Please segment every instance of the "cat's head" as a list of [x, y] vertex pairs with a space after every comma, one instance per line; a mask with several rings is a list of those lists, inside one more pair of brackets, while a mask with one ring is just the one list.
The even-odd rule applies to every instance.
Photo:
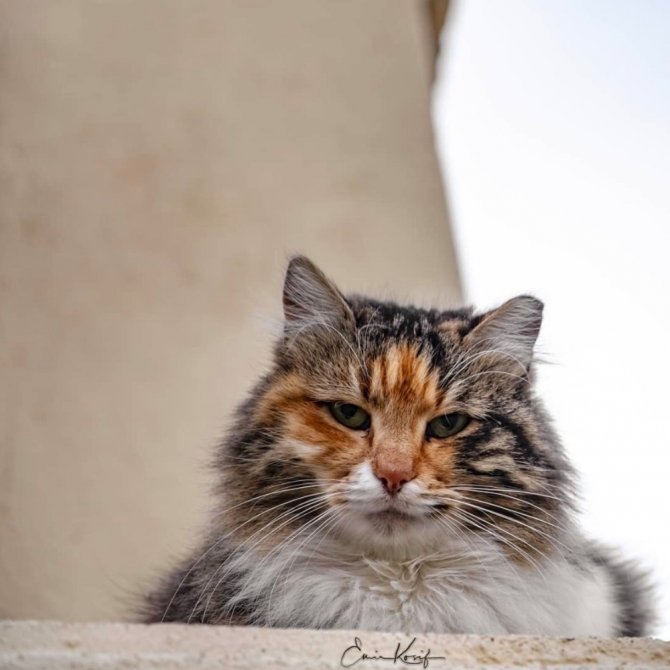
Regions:
[[445, 311], [420, 309], [356, 296], [343, 296], [334, 284], [305, 257], [295, 257], [289, 264], [284, 287], [284, 332], [275, 349], [275, 366], [242, 408], [234, 432], [224, 452], [228, 501], [254, 500], [246, 517], [251, 529], [269, 520], [259, 509], [285, 519], [284, 527], [292, 530], [301, 524], [317, 534], [331, 532], [359, 547], [404, 549], [440, 545], [441, 539], [458, 535], [486, 537], [508, 548], [513, 556], [524, 561], [554, 535], [568, 496], [569, 466], [532, 392], [533, 351], [542, 320], [542, 303], [531, 296], [517, 296], [494, 310], [476, 315], [471, 308]]

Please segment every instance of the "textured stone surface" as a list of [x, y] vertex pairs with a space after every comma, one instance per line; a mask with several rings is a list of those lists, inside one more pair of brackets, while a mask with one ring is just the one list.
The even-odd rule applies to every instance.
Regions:
[[[344, 651], [353, 645], [357, 635], [365, 652], [391, 657], [387, 660], [361, 661], [351, 667], [374, 668], [410, 667], [392, 661], [398, 643], [406, 648], [413, 636], [397, 634], [341, 631], [318, 631], [170, 625], [147, 626], [115, 623], [109, 624], [80, 624], [23, 621], [19, 622], [0, 622], [0, 666], [20, 670], [106, 668], [179, 670], [187, 668], [217, 669], [296, 668], [340, 668]], [[553, 668], [560, 670], [587, 668], [626, 668], [637, 669], [670, 667], [670, 643], [651, 639], [586, 639], [538, 638], [518, 636], [500, 637], [420, 635], [410, 651], [423, 657], [430, 648], [429, 668], [486, 668], [498, 670], [505, 668]], [[344, 658], [346, 664], [360, 656], [356, 650], [350, 650]], [[418, 667], [425, 667], [420, 659], [407, 659], [418, 661]]]

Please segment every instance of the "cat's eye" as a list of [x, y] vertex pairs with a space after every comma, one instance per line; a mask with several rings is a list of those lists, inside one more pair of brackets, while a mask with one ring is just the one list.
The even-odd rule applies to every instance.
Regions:
[[366, 430], [370, 425], [370, 416], [366, 411], [354, 404], [341, 402], [334, 402], [329, 405], [330, 412], [337, 421], [347, 427], [356, 430]]
[[429, 437], [438, 438], [446, 438], [455, 435], [464, 429], [470, 423], [470, 417], [462, 413], [451, 413], [436, 417], [427, 423], [426, 434]]

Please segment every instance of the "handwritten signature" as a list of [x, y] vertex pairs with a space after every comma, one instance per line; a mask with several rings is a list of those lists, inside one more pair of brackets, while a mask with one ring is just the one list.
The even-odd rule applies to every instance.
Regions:
[[369, 654], [363, 651], [363, 644], [360, 638], [354, 637], [354, 644], [346, 648], [341, 656], [340, 663], [342, 667], [352, 667], [364, 661], [373, 661], [378, 660], [389, 661], [395, 664], [414, 665], [418, 665], [428, 669], [430, 661], [437, 660], [445, 660], [447, 657], [430, 655], [431, 650], [429, 649], [424, 652], [420, 649], [420, 653], [414, 653], [413, 648], [416, 641], [416, 636], [404, 648], [400, 642], [396, 646], [395, 653], [391, 656], [386, 656], [379, 654], [376, 649], [374, 654]]

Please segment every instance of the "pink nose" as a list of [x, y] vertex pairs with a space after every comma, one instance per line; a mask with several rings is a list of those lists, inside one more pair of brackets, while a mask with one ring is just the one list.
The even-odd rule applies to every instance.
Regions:
[[414, 474], [410, 467], [399, 467], [395, 465], [388, 464], [388, 465], [378, 463], [374, 469], [374, 473], [388, 494], [393, 495], [398, 493], [407, 482], [414, 478]]

